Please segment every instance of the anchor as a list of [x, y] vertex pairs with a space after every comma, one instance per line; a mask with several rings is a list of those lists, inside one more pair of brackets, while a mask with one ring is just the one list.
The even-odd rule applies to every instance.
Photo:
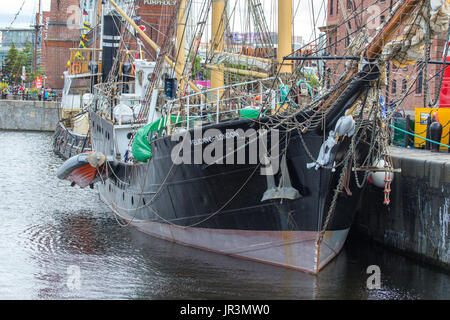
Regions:
[[281, 177], [279, 187], [275, 186], [275, 180], [274, 175], [266, 175], [268, 188], [265, 192], [261, 200], [261, 202], [269, 200], [280, 199], [296, 200], [302, 197], [298, 190], [292, 187], [292, 186], [287, 166], [286, 159], [286, 154], [284, 154], [282, 158], [280, 166], [281, 170]]

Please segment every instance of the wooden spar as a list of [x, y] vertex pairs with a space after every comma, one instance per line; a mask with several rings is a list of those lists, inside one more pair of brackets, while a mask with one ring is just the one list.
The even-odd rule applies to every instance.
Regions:
[[278, 0], [278, 46], [277, 55], [278, 63], [282, 64], [280, 69], [280, 73], [292, 73], [292, 63], [290, 62], [283, 61], [285, 56], [288, 56], [292, 51], [292, 1], [288, 0]]
[[[136, 30], [139, 34], [154, 50], [158, 51], [160, 50], [159, 46], [148, 37], [136, 24], [114, 1], [115, 0], [108, 0], [111, 4], [126, 21]], [[165, 61], [173, 68], [178, 75], [182, 75], [183, 71], [176, 67], [175, 63], [168, 57], [164, 56]], [[200, 93], [201, 91], [192, 81], [188, 81], [189, 86], [190, 86], [195, 92]]]
[[[177, 61], [176, 65], [179, 66], [180, 70], [184, 70], [185, 62], [185, 38], [186, 16], [186, 0], [180, 0], [180, 4], [179, 9], [177, 20]], [[185, 85], [184, 84], [184, 80], [181, 74], [177, 74], [177, 77], [180, 90], [180, 97], [184, 94]]]
[[[212, 46], [211, 51], [223, 51], [224, 45], [224, 26], [225, 24], [223, 19], [225, 11], [225, 0], [212, 0], [212, 16], [211, 29], [212, 27], [211, 38]], [[222, 88], [224, 85], [224, 76], [222, 71], [218, 68], [216, 69], [212, 69], [211, 76], [211, 88]]]
[[223, 71], [228, 72], [247, 76], [251, 76], [261, 78], [269, 78], [269, 76], [267, 73], [263, 73], [249, 70], [245, 70], [220, 66], [212, 65], [206, 65], [205, 67], [214, 71], [225, 72]]
[[401, 20], [405, 17], [405, 19], [409, 18], [409, 14], [414, 10], [421, 1], [422, 0], [407, 0], [398, 10], [398, 11], [394, 16], [377, 36], [367, 50], [365, 56], [369, 59], [376, 59], [381, 53], [384, 45], [390, 41], [394, 36], [396, 31], [402, 26], [404, 26], [404, 21]]

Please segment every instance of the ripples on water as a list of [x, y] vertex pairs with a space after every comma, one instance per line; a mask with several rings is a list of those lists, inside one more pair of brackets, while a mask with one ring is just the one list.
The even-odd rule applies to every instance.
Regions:
[[[121, 228], [104, 204], [99, 201], [96, 190], [74, 188], [56, 178], [55, 173], [63, 161], [54, 155], [51, 149], [51, 134], [45, 133], [0, 131], [0, 241], [0, 299], [423, 299], [450, 299], [450, 275], [430, 268], [367, 243], [348, 242], [342, 253], [317, 277], [286, 269], [228, 257], [174, 244], [147, 236], [132, 228]], [[382, 273], [382, 290], [366, 290], [366, 267], [374, 264], [379, 265]], [[81, 274], [80, 289], [69, 289], [68, 283], [70, 266], [79, 266]]]

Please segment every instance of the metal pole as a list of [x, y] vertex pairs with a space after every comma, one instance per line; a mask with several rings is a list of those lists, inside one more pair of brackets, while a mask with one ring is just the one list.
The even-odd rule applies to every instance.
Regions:
[[187, 119], [187, 130], [189, 130], [189, 124], [190, 108], [190, 97], [187, 97], [187, 113], [186, 111]]
[[219, 105], [220, 95], [219, 88], [218, 88], [216, 93], [217, 97], [216, 108], [216, 122], [218, 125], [219, 121]]
[[40, 18], [41, 4], [41, 0], [39, 0], [38, 3], [38, 10], [36, 18], [36, 28], [35, 41], [35, 45], [34, 63], [34, 71], [36, 75], [37, 73], [38, 68], [37, 63], [38, 45], [38, 37], [40, 29]]

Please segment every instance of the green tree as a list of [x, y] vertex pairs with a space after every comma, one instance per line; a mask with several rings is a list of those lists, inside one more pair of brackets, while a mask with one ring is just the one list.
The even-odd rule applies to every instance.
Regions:
[[12, 73], [17, 74], [18, 67], [17, 66], [17, 61], [19, 53], [14, 44], [12, 44], [12, 45], [5, 60], [5, 72], [8, 73]]
[[11, 47], [5, 60], [5, 72], [16, 75], [16, 77], [9, 77], [14, 82], [21, 82], [22, 68], [25, 67], [26, 72], [28, 76], [27, 78], [27, 82], [31, 81], [33, 76], [36, 74], [32, 73], [31, 74], [33, 62], [33, 54], [32, 45], [29, 43], [27, 43], [24, 49], [19, 52], [13, 43]]
[[20, 62], [22, 62], [22, 65], [25, 66], [27, 74], [31, 73], [33, 64], [33, 57], [34, 57], [33, 53], [33, 49], [31, 43], [28, 42], [23, 50], [19, 53]]

